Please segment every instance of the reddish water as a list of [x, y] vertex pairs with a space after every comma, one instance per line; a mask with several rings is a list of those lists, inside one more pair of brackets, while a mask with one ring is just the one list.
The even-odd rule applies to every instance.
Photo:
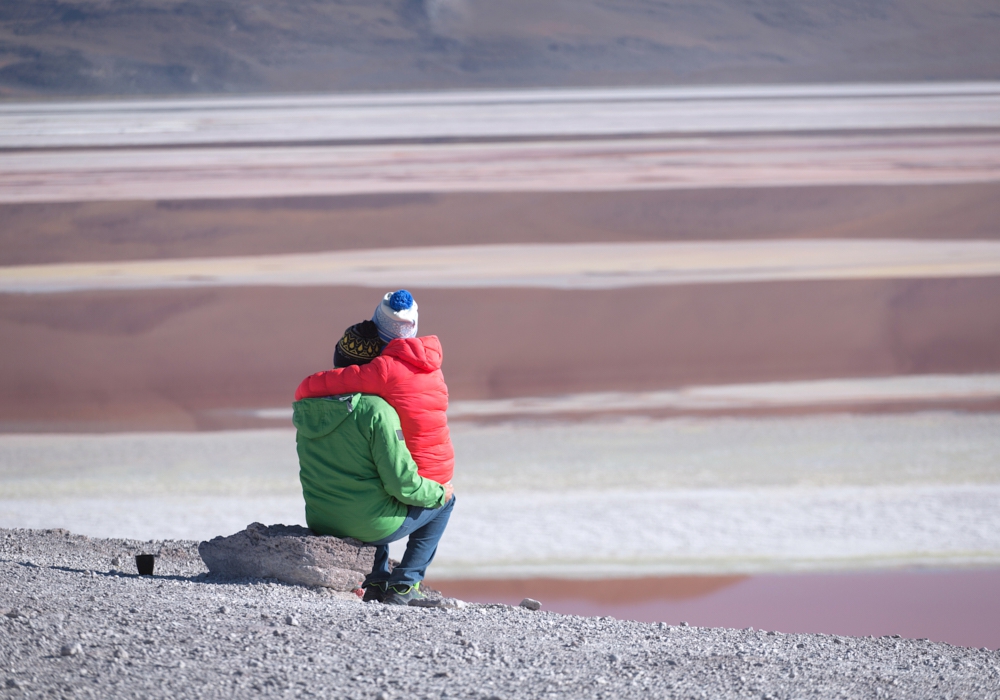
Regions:
[[910, 638], [926, 638], [959, 646], [1000, 648], [1000, 570], [917, 571], [710, 577], [695, 576], [584, 581], [545, 579], [428, 582], [448, 595], [471, 601], [516, 604], [526, 596], [542, 601], [544, 609], [567, 614], [612, 617], [650, 622], [661, 621], [674, 624], [684, 621], [694, 626], [750, 627], [784, 632], [823, 633], [854, 636], [898, 634]]

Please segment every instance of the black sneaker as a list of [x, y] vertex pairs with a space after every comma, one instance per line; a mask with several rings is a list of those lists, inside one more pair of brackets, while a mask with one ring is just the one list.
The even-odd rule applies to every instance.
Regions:
[[419, 582], [411, 586], [399, 585], [393, 585], [389, 586], [382, 602], [386, 604], [397, 605], [409, 605], [414, 601], [422, 601], [428, 597], [420, 590], [420, 584]]
[[364, 591], [363, 602], [371, 602], [373, 601], [383, 603], [386, 596], [386, 584], [383, 582], [371, 582], [373, 583], [364, 584], [362, 587]]

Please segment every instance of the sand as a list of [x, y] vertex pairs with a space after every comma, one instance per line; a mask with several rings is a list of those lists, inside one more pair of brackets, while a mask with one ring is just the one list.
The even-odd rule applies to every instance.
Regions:
[[[818, 84], [634, 89], [418, 92], [183, 99], [0, 103], [0, 150], [144, 147], [308, 144], [301, 157], [308, 158], [321, 143], [410, 142], [545, 139], [583, 137], [671, 136], [714, 133], [877, 132], [885, 130], [943, 130], [994, 129], [1000, 121], [1000, 82], [922, 82], [851, 85]], [[171, 147], [170, 153], [148, 154], [174, 166], [199, 152]], [[20, 159], [4, 153], [6, 162], [17, 163]]]
[[[569, 423], [456, 424], [453, 428], [458, 464], [455, 480], [459, 501], [433, 570], [436, 579], [633, 576], [882, 569], [888, 566], [985, 567], [1000, 565], [1000, 445], [997, 413], [917, 413], [872, 416], [828, 415], [787, 418], [697, 418]], [[0, 435], [0, 526], [64, 527], [83, 534], [110, 537], [204, 539], [237, 531], [253, 521], [303, 523], [293, 431], [287, 430], [99, 435]]]
[[[1000, 355], [1000, 290], [992, 277], [980, 279], [814, 281], [684, 285], [595, 292], [528, 289], [418, 290], [422, 333], [440, 335], [445, 348], [445, 371], [454, 400], [497, 399], [609, 391], [671, 390], [691, 386], [779, 381], [997, 372]], [[996, 185], [713, 189], [686, 192], [427, 194], [292, 199], [3, 205], [0, 259], [5, 265], [306, 253], [326, 251], [483, 244], [828, 240], [993, 241], [998, 232]], [[78, 293], [48, 297], [0, 295], [0, 348], [10, 370], [0, 375], [0, 426], [5, 430], [177, 430], [264, 427], [249, 411], [286, 406], [301, 377], [329, 366], [332, 347], [343, 328], [366, 317], [374, 306], [372, 291], [363, 288], [299, 289], [242, 288]]]
[[375, 249], [304, 254], [16, 266], [0, 267], [0, 294], [38, 294], [109, 290], [183, 289], [211, 287], [318, 287], [365, 286], [377, 289], [399, 285], [418, 292], [425, 289], [530, 289], [593, 290], [684, 285], [787, 281], [990, 278], [1000, 276], [1000, 241], [966, 240], [941, 241], [828, 239], [803, 241], [781, 240], [632, 243], [522, 244]]
[[[1000, 400], [1000, 374], [961, 374], [957, 375], [915, 375], [877, 378], [771, 382], [747, 384], [684, 387], [678, 390], [626, 392], [603, 392], [568, 394], [550, 397], [525, 397], [505, 399], [452, 401], [448, 410], [449, 419], [483, 420], [500, 419], [525, 421], [562, 416], [620, 415], [630, 413], [677, 413], [770, 412], [859, 410], [864, 408], [894, 406], [898, 409], [918, 407], [935, 402], [946, 403], [955, 402], [990, 409]], [[291, 416], [291, 408], [260, 409], [255, 415], [263, 419]]]
[[1000, 142], [995, 134], [943, 130], [928, 134], [783, 136], [557, 141], [523, 143], [273, 147], [124, 150], [59, 150], [0, 154], [0, 203], [157, 199], [242, 198], [444, 192], [584, 192], [719, 188], [996, 183]]
[[1000, 234], [1000, 186], [993, 184], [968, 185], [722, 189], [570, 193], [437, 193], [291, 198], [63, 203], [0, 205], [0, 263], [6, 265], [275, 254], [402, 247], [489, 244], [788, 239], [826, 239], [995, 240]]
[[[525, 290], [421, 290], [421, 332], [440, 336], [445, 350], [444, 369], [453, 400], [496, 399], [606, 391], [644, 391], [698, 385], [902, 375], [997, 372], [1000, 355], [1000, 280], [917, 280], [699, 285], [595, 291]], [[330, 367], [332, 348], [345, 327], [366, 318], [374, 306], [372, 289], [219, 289], [0, 296], [0, 349], [10, 370], [0, 375], [0, 422], [5, 430], [176, 430], [263, 427], [259, 420], [241, 412], [289, 405], [295, 387], [305, 375]]]

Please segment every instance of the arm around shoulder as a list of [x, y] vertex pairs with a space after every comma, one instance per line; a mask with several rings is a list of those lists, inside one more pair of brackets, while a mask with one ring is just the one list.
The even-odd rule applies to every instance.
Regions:
[[295, 393], [295, 400], [353, 393], [361, 393], [378, 394], [385, 385], [387, 377], [384, 361], [380, 362], [376, 360], [364, 365], [355, 365], [316, 373], [305, 378], [300, 384]]

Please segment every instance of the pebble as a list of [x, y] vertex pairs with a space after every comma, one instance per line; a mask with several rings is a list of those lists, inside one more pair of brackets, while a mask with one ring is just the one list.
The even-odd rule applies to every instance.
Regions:
[[227, 614], [230, 612], [230, 608], [224, 605], [218, 608], [218, 613], [223, 614]]
[[66, 656], [74, 656], [82, 653], [82, 646], [78, 643], [71, 644], [73, 645], [67, 644], [63, 645], [60, 650], [60, 655], [65, 657]]
[[291, 615], [285, 617], [285, 623], [290, 626], [299, 626], [300, 624], [299, 620], [295, 617]]
[[541, 604], [539, 601], [529, 598], [524, 598], [519, 605], [520, 607], [525, 608], [529, 610], [536, 611], [541, 608]]
[[688, 627], [689, 625], [689, 623], [685, 621], [681, 621], [679, 624], [679, 626], [684, 627]]

